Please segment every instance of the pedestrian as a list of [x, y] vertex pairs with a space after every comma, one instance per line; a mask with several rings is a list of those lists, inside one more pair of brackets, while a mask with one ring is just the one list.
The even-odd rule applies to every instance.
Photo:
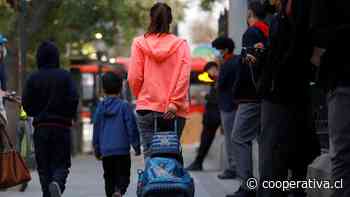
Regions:
[[[203, 119], [202, 123], [203, 127], [201, 135], [200, 144], [197, 154], [194, 161], [187, 167], [187, 170], [192, 171], [203, 171], [203, 163], [206, 157], [215, 138], [218, 129], [221, 124], [220, 115], [217, 98], [217, 89], [214, 82], [210, 84], [210, 88], [209, 92], [206, 96], [205, 110], [203, 115]], [[210, 78], [216, 81], [219, 71], [217, 63], [213, 62], [208, 62], [204, 68], [204, 72], [207, 72]]]
[[39, 70], [30, 75], [26, 83], [22, 99], [23, 107], [28, 116], [34, 117], [33, 125], [34, 127], [34, 138], [35, 154], [39, 176], [43, 194], [43, 197], [60, 197], [65, 190], [66, 180], [68, 176], [71, 165], [71, 128], [74, 117], [76, 116], [79, 99], [75, 85], [70, 73], [60, 68], [59, 56], [59, 51], [53, 42], [48, 41], [44, 41], [38, 48], [36, 56]]
[[[2, 35], [0, 33], [0, 89], [1, 87], [0, 92], [1, 96], [0, 97], [0, 129], [3, 130], [4, 130], [7, 123], [7, 119], [6, 112], [4, 104], [3, 98], [6, 94], [7, 93], [3, 91], [6, 91], [6, 78], [5, 67], [4, 62], [6, 54], [6, 49], [5, 44], [7, 43], [7, 39]], [[3, 143], [0, 143], [0, 151], [4, 150], [3, 149]], [[2, 134], [0, 134], [0, 142], [3, 142]]]
[[257, 93], [256, 84], [254, 81], [253, 73], [251, 69], [258, 63], [256, 54], [251, 53], [251, 49], [260, 46], [266, 47], [269, 33], [269, 26], [263, 21], [265, 17], [265, 11], [263, 5], [259, 2], [251, 2], [248, 7], [248, 14], [247, 21], [249, 26], [243, 36], [242, 42], [243, 48], [247, 51], [242, 53], [238, 76], [238, 82], [234, 89], [234, 98], [238, 105], [232, 133], [233, 148], [237, 164], [236, 170], [238, 177], [242, 183], [239, 189], [233, 194], [227, 195], [227, 197], [255, 197], [255, 192], [246, 186], [245, 182], [249, 179], [253, 177], [253, 160], [252, 156], [253, 154], [252, 143], [257, 137], [260, 131], [260, 98]]
[[236, 177], [236, 167], [235, 156], [233, 150], [232, 140], [231, 139], [234, 121], [237, 108], [237, 105], [234, 101], [233, 90], [237, 80], [238, 69], [240, 65], [240, 57], [234, 54], [235, 44], [233, 40], [227, 37], [219, 37], [212, 42], [212, 46], [220, 51], [220, 55], [222, 60], [223, 60], [221, 65], [217, 82], [218, 102], [219, 110], [220, 108], [221, 121], [224, 132], [228, 166], [222, 173], [218, 175], [218, 179], [232, 179]]
[[[27, 165], [30, 169], [35, 169], [35, 165], [34, 164], [35, 162], [33, 144], [33, 135], [32, 118], [28, 116], [26, 112], [24, 110], [21, 104], [19, 104], [19, 119], [17, 124], [16, 141], [17, 141], [16, 146], [17, 151], [21, 153], [22, 157], [24, 158]], [[20, 188], [20, 191], [23, 192], [27, 189], [28, 185], [28, 181], [27, 183], [23, 183]], [[25, 141], [25, 143], [22, 142]]]
[[330, 136], [332, 163], [332, 180], [337, 181], [343, 180], [343, 188], [334, 189], [333, 197], [345, 197], [350, 196], [350, 118], [349, 114], [350, 110], [350, 70], [349, 68], [350, 64], [345, 47], [350, 44], [350, 13], [347, 11], [350, 6], [350, 2], [345, 0], [313, 0], [311, 18], [311, 27], [313, 40], [314, 52], [312, 60], [313, 64], [320, 67], [320, 72], [319, 81], [321, 86], [328, 94], [328, 121]]
[[125, 194], [130, 183], [130, 173], [131, 167], [130, 148], [131, 144], [135, 151], [136, 155], [140, 155], [140, 139], [135, 116], [130, 105], [125, 101], [120, 98], [120, 93], [122, 89], [122, 79], [120, 75], [112, 72], [109, 72], [103, 75], [102, 82], [103, 90], [106, 97], [98, 105], [94, 116], [93, 143], [96, 158], [101, 159], [103, 164], [105, 184], [105, 192], [107, 197], [120, 197]]
[[188, 113], [189, 107], [189, 92], [191, 65], [190, 58], [190, 50], [186, 41], [170, 33], [170, 25], [172, 21], [172, 12], [170, 7], [164, 3], [157, 3], [150, 9], [150, 24], [147, 33], [134, 39], [131, 52], [130, 65], [128, 71], [128, 80], [133, 94], [136, 98], [136, 109], [138, 116], [138, 124], [141, 134], [145, 157], [149, 156], [149, 148], [154, 132], [154, 118], [158, 116], [163, 116], [158, 122], [159, 130], [175, 130], [173, 120], [177, 121], [177, 133], [180, 138], [185, 124], [185, 119]]
[[[0, 130], [5, 130], [5, 129], [7, 122], [6, 110], [5, 109], [3, 97], [7, 96], [6, 95], [6, 82], [5, 67], [4, 62], [6, 54], [6, 49], [5, 44], [7, 43], [7, 39], [2, 35], [0, 33], [0, 89], [0, 114]], [[1, 131], [0, 134], [0, 151], [3, 151], [4, 147], [3, 148], [4, 141], [3, 136]]]
[[[295, 181], [306, 180], [307, 170], [308, 165], [320, 154], [320, 145], [313, 126], [311, 106], [310, 83], [312, 79], [312, 66], [310, 60], [312, 49], [311, 42], [312, 40], [309, 31], [309, 24], [311, 1], [295, 0], [283, 0], [276, 4], [279, 5], [278, 12], [272, 19], [270, 28], [269, 51], [267, 63], [263, 69], [262, 86], [262, 92], [261, 133], [259, 139], [260, 182], [267, 181], [287, 180], [291, 174], [290, 179]], [[258, 197], [281, 197], [288, 196], [288, 193], [279, 189], [269, 189], [260, 187]], [[306, 196], [304, 189], [299, 188], [288, 191], [294, 196], [301, 197]]]

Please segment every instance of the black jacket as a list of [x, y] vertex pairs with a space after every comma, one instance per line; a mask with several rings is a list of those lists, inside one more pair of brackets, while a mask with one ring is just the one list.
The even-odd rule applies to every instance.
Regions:
[[55, 125], [67, 127], [71, 126], [73, 118], [76, 116], [79, 99], [76, 88], [69, 72], [59, 68], [59, 53], [57, 48], [51, 42], [44, 42], [39, 48], [37, 52], [37, 62], [39, 70], [31, 75], [28, 79], [23, 94], [22, 102], [24, 109], [28, 115], [34, 117], [34, 126], [47, 125]]
[[[259, 97], [257, 91], [256, 84], [253, 83], [253, 78], [250, 66], [246, 64], [242, 63], [239, 65], [238, 81], [234, 89], [234, 96], [236, 101], [240, 103], [249, 103], [253, 102], [254, 103], [259, 102]], [[248, 48], [252, 48], [255, 44], [260, 43], [264, 43], [262, 44], [267, 45], [267, 42], [268, 38], [264, 33], [264, 32], [257, 27], [249, 27], [245, 33], [244, 33], [242, 41], [242, 46]], [[266, 34], [269, 32], [265, 32]]]
[[348, 57], [348, 53], [347, 46], [350, 46], [350, 24], [336, 28], [335, 36], [331, 39], [326, 51], [322, 58], [321, 64], [320, 75], [320, 83], [325, 90], [332, 90], [338, 87], [350, 87], [350, 61]]
[[210, 88], [209, 92], [206, 94], [205, 98], [206, 102], [205, 106], [207, 107], [205, 108], [213, 108], [217, 109], [218, 107], [218, 106], [217, 89], [215, 85], [216, 84], [212, 84], [211, 83]]
[[219, 110], [227, 112], [231, 112], [236, 109], [234, 108], [236, 107], [234, 101], [234, 91], [237, 81], [237, 77], [239, 70], [241, 60], [240, 56], [233, 56], [233, 57], [220, 66], [220, 72], [217, 83], [218, 95], [218, 100]]
[[206, 99], [205, 110], [203, 116], [203, 120], [202, 122], [205, 127], [209, 128], [213, 128], [217, 129], [217, 128], [220, 124], [221, 119], [220, 118], [220, 111], [218, 106], [217, 89], [215, 85], [216, 84], [212, 84], [209, 92], [206, 96], [205, 99]]
[[347, 57], [348, 55], [348, 47], [350, 43], [350, 14], [349, 10], [350, 4], [350, 0], [313, 0], [311, 16], [311, 28], [314, 46], [327, 49], [322, 59], [320, 71], [319, 81], [322, 87], [328, 90], [336, 88], [338, 86], [350, 86], [350, 62]]
[[311, 35], [309, 29], [309, 23], [311, 3], [310, 1], [298, 0], [293, 0], [293, 16], [288, 17], [282, 12], [276, 15], [273, 19], [270, 27], [269, 50], [268, 60], [264, 69], [260, 89], [263, 93], [263, 97], [276, 103], [293, 103], [304, 102], [309, 95], [310, 82], [312, 79], [312, 64], [309, 62], [312, 54], [312, 48]]

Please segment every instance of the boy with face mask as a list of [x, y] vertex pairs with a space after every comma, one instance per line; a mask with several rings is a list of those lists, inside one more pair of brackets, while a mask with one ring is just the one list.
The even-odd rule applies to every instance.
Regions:
[[240, 56], [234, 54], [235, 44], [232, 39], [225, 37], [219, 37], [212, 42], [212, 46], [220, 51], [220, 55], [222, 60], [219, 73], [217, 82], [218, 98], [218, 103], [220, 111], [221, 118], [221, 122], [223, 127], [225, 138], [225, 142], [227, 157], [227, 161], [228, 165], [222, 174], [217, 175], [219, 179], [231, 179], [236, 177], [236, 164], [231, 137], [237, 106], [234, 102], [234, 95], [233, 95], [235, 83], [237, 78], [238, 68], [240, 64]]

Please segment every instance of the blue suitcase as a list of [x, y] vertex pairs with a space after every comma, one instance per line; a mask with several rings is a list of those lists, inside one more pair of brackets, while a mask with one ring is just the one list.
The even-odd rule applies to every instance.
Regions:
[[140, 197], [194, 197], [195, 188], [193, 179], [191, 177], [188, 172], [184, 170], [183, 166], [176, 159], [170, 158], [159, 157], [155, 157], [148, 160], [144, 171], [140, 170], [138, 171], [139, 177], [137, 189], [137, 196]]
[[155, 118], [154, 126], [155, 125], [154, 131], [155, 131], [150, 148], [150, 158], [146, 162], [145, 170], [138, 170], [139, 177], [137, 191], [137, 197], [193, 197], [195, 190], [194, 181], [188, 172], [184, 168], [182, 164], [182, 151], [179, 137], [176, 131], [177, 129], [177, 123], [175, 120], [174, 131], [169, 131], [157, 132], [157, 118]]

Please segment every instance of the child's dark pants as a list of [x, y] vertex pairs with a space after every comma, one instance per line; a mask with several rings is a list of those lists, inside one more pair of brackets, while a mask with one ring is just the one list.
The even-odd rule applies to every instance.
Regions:
[[111, 197], [113, 193], [118, 191], [118, 189], [123, 196], [125, 194], [130, 183], [130, 176], [131, 162], [130, 155], [121, 155], [119, 156], [112, 156], [104, 157], [103, 160], [104, 177], [105, 181], [105, 189], [106, 195], [107, 197]]

